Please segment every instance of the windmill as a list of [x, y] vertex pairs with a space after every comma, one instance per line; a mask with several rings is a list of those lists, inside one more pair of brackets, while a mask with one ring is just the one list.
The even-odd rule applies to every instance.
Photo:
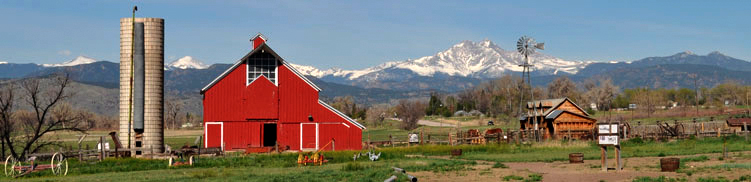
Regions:
[[[529, 62], [529, 55], [534, 54], [536, 49], [544, 50], [544, 43], [536, 43], [534, 39], [526, 36], [522, 36], [517, 42], [517, 49], [520, 54], [524, 56], [524, 63], [519, 67], [523, 67], [522, 83], [523, 83], [526, 75], [527, 84], [530, 85], [530, 91], [531, 101], [534, 102], [533, 88], [531, 87], [531, 83], [530, 70], [533, 65]], [[537, 137], [538, 133], [537, 111], [534, 107], [535, 105], [533, 102], [533, 109], [534, 113], [533, 117], [536, 139], [540, 139]], [[520, 119], [523, 112], [524, 102], [523, 96], [524, 91], [522, 91], [520, 86]]]

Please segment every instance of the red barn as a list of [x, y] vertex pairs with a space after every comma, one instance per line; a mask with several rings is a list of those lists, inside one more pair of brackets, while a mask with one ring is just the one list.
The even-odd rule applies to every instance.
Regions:
[[[203, 96], [204, 130], [204, 147], [222, 147], [226, 150], [241, 149], [260, 147], [273, 147], [277, 143], [280, 149], [299, 150], [314, 150], [318, 149], [329, 150], [361, 150], [362, 132], [365, 127], [319, 99], [319, 93], [321, 89], [297, 71], [265, 43], [265, 38], [260, 34], [252, 39], [253, 49], [200, 91]], [[334, 139], [334, 145], [323, 147]]]

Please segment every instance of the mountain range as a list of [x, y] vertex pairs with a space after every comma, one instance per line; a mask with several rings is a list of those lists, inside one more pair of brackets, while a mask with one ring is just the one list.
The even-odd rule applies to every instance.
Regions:
[[[359, 102], [368, 104], [393, 102], [395, 99], [427, 96], [432, 92], [452, 93], [473, 87], [478, 84], [507, 74], [521, 75], [523, 57], [514, 51], [505, 50], [488, 39], [479, 42], [463, 41], [434, 55], [400, 61], [393, 61], [360, 70], [346, 70], [337, 68], [319, 69], [312, 66], [298, 65], [292, 64], [296, 69], [305, 75], [322, 89], [321, 95], [324, 100], [339, 96], [351, 95]], [[700, 87], [710, 87], [728, 80], [734, 80], [744, 84], [751, 84], [751, 63], [715, 52], [700, 56], [690, 52], [682, 52], [673, 55], [660, 57], [650, 57], [628, 62], [571, 61], [539, 53], [530, 56], [530, 60], [533, 65], [532, 78], [533, 85], [544, 86], [557, 77], [566, 76], [577, 82], [588, 79], [611, 78], [614, 84], [623, 88], [646, 87], [659, 88], [694, 87], [694, 81], [688, 74], [697, 74], [696, 81]], [[9, 63], [5, 62], [0, 63], [0, 79], [46, 76], [58, 72], [68, 72], [75, 81], [89, 86], [82, 87], [90, 90], [94, 87], [102, 87], [96, 91], [111, 92], [103, 95], [117, 95], [117, 88], [119, 84], [119, 67], [117, 63], [80, 56], [74, 59], [58, 64]], [[230, 64], [218, 64], [208, 65], [190, 56], [184, 56], [165, 65], [165, 89], [168, 97], [177, 99], [183, 102], [191, 112], [200, 113], [201, 104], [199, 90], [208, 83], [231, 66]], [[96, 105], [95, 101], [87, 103]], [[116, 112], [102, 112], [110, 114]]]

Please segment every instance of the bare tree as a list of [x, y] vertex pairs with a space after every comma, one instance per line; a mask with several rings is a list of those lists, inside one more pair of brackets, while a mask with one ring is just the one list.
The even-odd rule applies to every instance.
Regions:
[[590, 81], [585, 82], [585, 89], [588, 89], [585, 95], [588, 99], [584, 99], [590, 101], [591, 103], [595, 103], [599, 109], [607, 110], [611, 109], [612, 105], [612, 101], [615, 97], [618, 92], [619, 88], [613, 85], [611, 79], [605, 79], [603, 80], [599, 80], [599, 85], [594, 85], [594, 82]]
[[165, 106], [166, 110], [165, 111], [167, 116], [168, 122], [172, 124], [172, 128], [175, 129], [177, 128], [178, 122], [177, 124], [178, 119], [178, 115], [180, 112], [182, 107], [182, 103], [173, 98], [168, 98], [170, 99], [166, 99]]
[[580, 98], [580, 93], [575, 83], [565, 76], [557, 77], [553, 82], [548, 83], [548, 98], [556, 98], [567, 97], [575, 102], [579, 102]]
[[388, 106], [381, 104], [377, 105], [374, 105], [367, 109], [366, 120], [370, 121], [372, 123], [376, 126], [380, 124], [382, 124], [389, 112], [388, 110]]
[[402, 128], [406, 130], [411, 130], [417, 128], [417, 123], [425, 114], [425, 110], [426, 104], [420, 101], [414, 100], [415, 101], [404, 100], [400, 100], [396, 107], [396, 111], [399, 117], [402, 121]]
[[[67, 75], [55, 75], [48, 78], [20, 80], [20, 87], [21, 97], [15, 97], [14, 93], [15, 91], [13, 84], [5, 87], [0, 95], [0, 123], [3, 123], [1, 136], [13, 157], [20, 158], [25, 158], [27, 153], [35, 153], [46, 147], [51, 146], [59, 145], [60, 141], [44, 136], [49, 133], [63, 131], [86, 132], [90, 127], [92, 113], [77, 111], [63, 102], [71, 95], [66, 90], [70, 83], [69, 76]], [[29, 106], [30, 110], [22, 110], [18, 111], [14, 110], [15, 99], [21, 99]]]

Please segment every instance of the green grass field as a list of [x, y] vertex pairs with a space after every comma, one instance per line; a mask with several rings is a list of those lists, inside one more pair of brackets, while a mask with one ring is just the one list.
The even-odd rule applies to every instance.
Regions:
[[[504, 162], [544, 162], [568, 160], [568, 154], [575, 152], [584, 153], [585, 159], [599, 159], [599, 147], [591, 142], [573, 142], [552, 141], [532, 144], [502, 144], [450, 146], [444, 145], [428, 145], [408, 147], [382, 148], [376, 151], [382, 152], [381, 161], [373, 162], [362, 159], [354, 163], [351, 158], [357, 151], [323, 152], [330, 161], [323, 166], [309, 166], [297, 167], [297, 153], [240, 155], [231, 155], [220, 157], [201, 158], [194, 167], [167, 168], [167, 160], [130, 159], [109, 159], [102, 162], [88, 162], [80, 163], [72, 158], [70, 162], [70, 173], [64, 177], [53, 177], [49, 171], [39, 172], [22, 179], [36, 181], [169, 181], [173, 180], [186, 181], [337, 181], [381, 181], [392, 175], [391, 166], [397, 166], [412, 171], [430, 171], [436, 173], [467, 170], [477, 161]], [[635, 157], [685, 155], [721, 152], [723, 140], [716, 138], [689, 139], [664, 143], [634, 139], [622, 144], [623, 158]], [[738, 136], [726, 138], [729, 151], [751, 151], [751, 143]], [[463, 149], [463, 155], [457, 158], [437, 159], [428, 156], [447, 156], [452, 149]], [[730, 164], [717, 166], [717, 168], [748, 168], [748, 164]], [[686, 158], [685, 161], [702, 161], [702, 157]], [[12, 180], [6, 177], [1, 180]]]
[[[199, 159], [195, 166], [188, 166], [169, 168], [166, 160], [156, 160], [128, 158], [124, 159], [108, 159], [102, 162], [80, 162], [75, 159], [70, 159], [70, 169], [67, 177], [54, 177], [50, 171], [37, 172], [21, 179], [31, 181], [211, 181], [382, 181], [394, 174], [391, 166], [404, 168], [411, 172], [427, 171], [434, 173], [459, 172], [473, 170], [472, 166], [477, 165], [476, 161], [490, 162], [502, 168], [504, 162], [539, 162], [568, 161], [568, 153], [583, 153], [585, 159], [599, 159], [600, 149], [593, 141], [547, 141], [538, 143], [470, 145], [449, 146], [445, 145], [427, 145], [407, 147], [384, 147], [376, 150], [382, 153], [381, 160], [374, 162], [363, 159], [353, 162], [351, 157], [359, 151], [349, 151], [323, 152], [330, 162], [322, 166], [300, 166], [296, 164], [298, 153], [240, 155], [235, 153], [220, 157], [206, 157]], [[640, 157], [655, 157], [717, 153], [722, 151], [724, 141], [730, 152], [751, 151], [751, 143], [741, 136], [729, 136], [724, 140], [720, 138], [687, 139], [667, 142], [660, 142], [637, 139], [628, 140], [622, 144], [622, 154], [623, 158]], [[456, 128], [423, 126], [410, 132], [398, 128], [398, 121], [388, 120], [378, 126], [370, 126], [363, 134], [363, 140], [382, 141], [388, 140], [388, 135], [406, 137], [407, 133], [423, 131], [433, 136], [435, 140], [445, 140], [446, 132], [456, 132]], [[192, 144], [196, 136], [201, 135], [200, 131], [178, 131], [166, 131], [165, 142], [174, 148], [179, 147], [186, 143]], [[721, 164], [705, 169], [747, 169], [749, 164]], [[59, 133], [54, 136], [69, 144], [75, 144], [77, 138], [75, 133]], [[463, 149], [463, 155], [455, 158], [447, 158], [452, 149]], [[706, 155], [681, 159], [686, 162], [705, 161]], [[91, 137], [83, 142], [94, 147], [99, 138]], [[489, 128], [489, 126], [462, 127], [463, 131], [472, 128]], [[106, 131], [93, 131], [92, 135], [103, 135]], [[522, 179], [535, 179], [538, 177], [522, 175]], [[0, 181], [17, 180], [6, 177], [0, 177]], [[697, 170], [684, 172], [691, 173], [702, 172]], [[609, 152], [609, 157], [613, 158], [613, 152]], [[510, 175], [509, 180], [518, 179]]]

